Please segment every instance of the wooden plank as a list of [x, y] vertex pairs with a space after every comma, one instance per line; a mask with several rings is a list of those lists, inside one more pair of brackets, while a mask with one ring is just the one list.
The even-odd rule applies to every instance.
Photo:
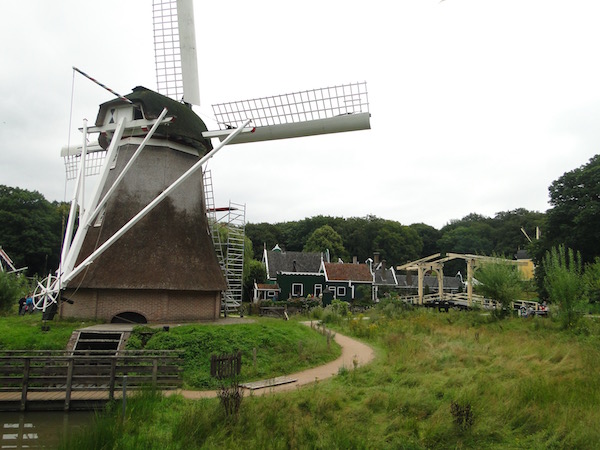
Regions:
[[64, 409], [65, 411], [69, 411], [70, 405], [70, 401], [72, 382], [73, 370], [73, 366], [74, 362], [72, 358], [69, 363], [69, 368], [67, 374], [67, 378], [65, 396], [65, 400]]
[[253, 390], [276, 386], [280, 385], [293, 383], [298, 380], [294, 378], [290, 378], [286, 376], [277, 377], [270, 379], [253, 382], [244, 383], [239, 385], [242, 387]]
[[22, 388], [22, 392], [20, 408], [21, 411], [25, 411], [26, 407], [27, 397], [27, 390], [28, 386], [29, 370], [30, 360], [31, 359], [27, 358], [25, 359], [24, 368], [23, 381]]

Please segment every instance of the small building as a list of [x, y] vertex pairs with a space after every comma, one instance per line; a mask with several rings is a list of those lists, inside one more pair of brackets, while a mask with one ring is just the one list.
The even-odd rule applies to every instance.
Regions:
[[514, 256], [518, 266], [524, 280], [531, 280], [534, 278], [535, 268], [533, 261], [526, 250], [521, 250], [520, 248]]
[[254, 288], [253, 303], [256, 303], [260, 301], [277, 301], [279, 297], [281, 290], [277, 284], [270, 284], [258, 283], [254, 282]]
[[379, 252], [374, 252], [374, 259], [368, 259], [367, 262], [373, 275], [373, 297], [375, 301], [378, 301], [382, 292], [396, 291], [398, 283], [397, 277], [393, 267], [388, 267], [385, 260], [379, 261]]
[[[267, 274], [267, 284], [278, 287], [278, 300], [286, 300], [294, 298], [302, 298], [310, 296], [315, 297], [321, 297], [323, 293], [325, 282], [324, 276], [320, 271], [322, 257], [320, 253], [300, 252], [285, 252], [277, 245], [270, 251], [264, 250], [263, 255], [263, 262], [265, 266]], [[260, 295], [255, 292], [255, 297]]]
[[[373, 276], [369, 267], [367, 264], [349, 263], [331, 263], [323, 262], [321, 266], [321, 271], [325, 278], [326, 289], [333, 293], [333, 298], [341, 300], [350, 301], [361, 298], [358, 288], [364, 286], [368, 288], [368, 292], [371, 293], [373, 282]], [[371, 294], [366, 298], [362, 298], [363, 300], [372, 299]]]

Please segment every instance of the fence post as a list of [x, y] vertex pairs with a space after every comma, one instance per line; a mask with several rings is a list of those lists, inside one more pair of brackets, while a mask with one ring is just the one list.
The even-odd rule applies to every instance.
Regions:
[[65, 401], [64, 410], [69, 412], [70, 406], [70, 402], [72, 386], [74, 359], [73, 357], [69, 357], [68, 361], [67, 380], [66, 384]]
[[116, 375], [116, 357], [112, 357], [111, 360], [110, 378], [109, 385], [109, 399], [111, 402], [114, 398], [115, 379]]
[[122, 397], [122, 417], [124, 421], [125, 419], [126, 405], [126, 391], [127, 379], [127, 375], [124, 375], [123, 378], [123, 386]]
[[154, 357], [153, 360], [152, 379], [152, 383], [155, 388], [157, 385], [157, 380], [158, 364], [157, 357]]
[[25, 358], [24, 363], [24, 371], [22, 388], [22, 392], [20, 408], [21, 411], [25, 411], [26, 407], [29, 378], [30, 366], [30, 358]]

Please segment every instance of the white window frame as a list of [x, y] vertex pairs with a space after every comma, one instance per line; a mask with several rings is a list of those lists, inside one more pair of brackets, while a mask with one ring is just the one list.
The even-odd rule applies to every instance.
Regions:
[[[303, 295], [304, 289], [304, 285], [301, 283], [292, 283], [291, 287], [291, 291], [292, 297], [302, 297]], [[296, 291], [296, 288], [299, 287], [300, 294], [299, 292], [299, 295]]]
[[337, 288], [337, 298], [341, 298], [347, 295], [346, 287], [344, 286], [340, 286], [338, 287]]
[[315, 284], [314, 287], [314, 297], [318, 297], [317, 298], [322, 295], [323, 291], [323, 285], [321, 284]]

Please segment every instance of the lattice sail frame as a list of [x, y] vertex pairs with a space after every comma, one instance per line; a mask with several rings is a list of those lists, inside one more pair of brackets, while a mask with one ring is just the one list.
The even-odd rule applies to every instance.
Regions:
[[368, 92], [365, 81], [347, 84], [267, 97], [223, 103], [212, 105], [214, 115], [221, 129], [238, 128], [242, 122], [251, 117], [253, 126], [260, 127], [298, 123], [315, 120], [327, 119], [345, 115], [369, 112]]
[[196, 45], [193, 15], [193, 5], [192, 0], [153, 0], [153, 20], [155, 63], [157, 86], [157, 92], [176, 100], [197, 105], [200, 105]]
[[[108, 151], [102, 149], [98, 146], [99, 150], [88, 150], [86, 157], [85, 171], [84, 175], [87, 177], [97, 175], [99, 174]], [[75, 180], [77, 176], [81, 158], [81, 149], [76, 153], [74, 153], [63, 150], [62, 154], [65, 167], [66, 179], [69, 181]]]
[[183, 80], [181, 68], [181, 55], [179, 43], [178, 25], [177, 2], [172, 0], [153, 0], [153, 7], [154, 43], [156, 78], [158, 91], [163, 94], [171, 98], [180, 99], [183, 97]]

